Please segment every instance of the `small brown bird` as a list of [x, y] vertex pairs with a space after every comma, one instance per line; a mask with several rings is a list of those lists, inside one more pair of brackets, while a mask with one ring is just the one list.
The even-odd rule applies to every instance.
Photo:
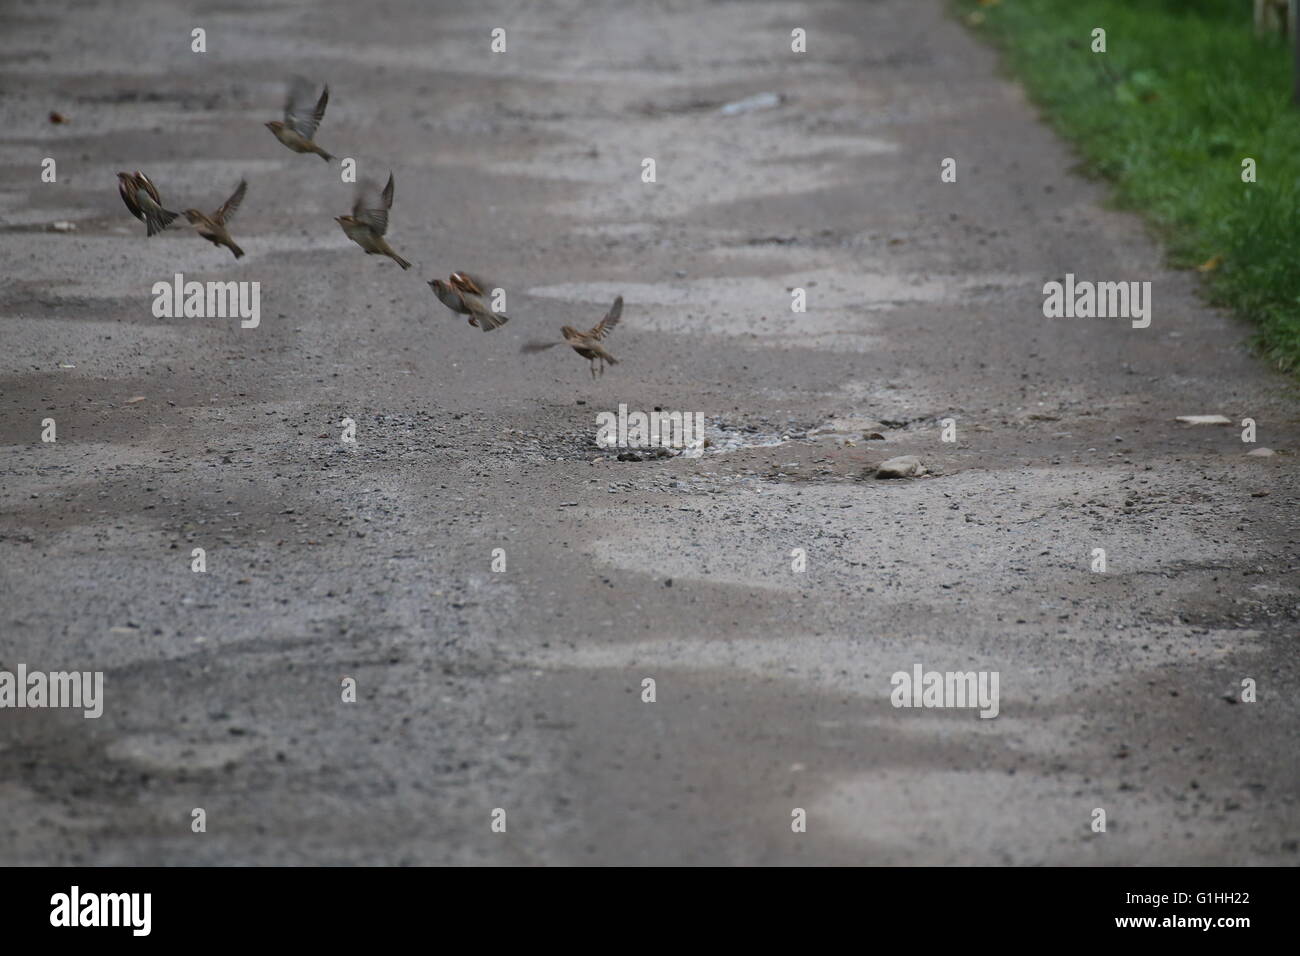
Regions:
[[164, 208], [159, 193], [154, 185], [143, 172], [138, 170], [132, 173], [120, 172], [117, 175], [119, 182], [119, 192], [126, 206], [135, 218], [145, 222], [149, 238], [165, 229], [179, 215]]
[[467, 324], [480, 328], [486, 332], [498, 328], [510, 320], [508, 316], [491, 310], [484, 300], [488, 294], [485, 290], [493, 288], [492, 284], [462, 271], [452, 272], [446, 281], [434, 279], [428, 282], [438, 299], [452, 311], [469, 316]]
[[246, 181], [242, 180], [237, 188], [221, 207], [209, 216], [196, 209], [188, 209], [183, 212], [190, 223], [194, 225], [198, 234], [215, 245], [228, 247], [237, 259], [243, 256], [244, 252], [232, 239], [226, 227], [227, 222], [232, 219], [244, 197], [247, 186]]
[[310, 102], [315, 88], [305, 79], [295, 78], [291, 84], [284, 110], [284, 121], [271, 121], [264, 124], [283, 145], [296, 152], [316, 154], [329, 163], [334, 158], [312, 140], [323, 118], [329, 97], [328, 84], [324, 88], [313, 109]]
[[388, 224], [388, 214], [393, 202], [394, 190], [394, 179], [391, 173], [381, 196], [376, 197], [373, 184], [365, 182], [359, 184], [351, 215], [334, 217], [346, 235], [369, 254], [382, 254], [391, 258], [404, 269], [410, 269], [411, 263], [400, 256], [392, 249], [384, 238]]
[[591, 373], [594, 379], [597, 374], [597, 362], [599, 362], [599, 373], [603, 375], [605, 363], [617, 365], [617, 361], [600, 342], [620, 321], [624, 298], [620, 295], [614, 301], [606, 314], [598, 324], [585, 333], [570, 326], [562, 326], [563, 341], [544, 343], [526, 343], [520, 351], [529, 352], [537, 352], [559, 345], [568, 345], [581, 356], [589, 360]]

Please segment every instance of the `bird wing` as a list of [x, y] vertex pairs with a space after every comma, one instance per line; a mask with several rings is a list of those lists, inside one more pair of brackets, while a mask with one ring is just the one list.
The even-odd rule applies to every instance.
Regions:
[[616, 298], [608, 311], [601, 321], [587, 333], [592, 339], [600, 340], [614, 328], [620, 321], [623, 303], [623, 299], [621, 295]]
[[177, 218], [178, 214], [167, 209], [153, 199], [154, 192], [142, 199], [137, 189], [135, 198], [141, 210], [141, 218], [145, 221], [147, 228], [147, 236], [151, 237], [165, 229]]
[[311, 104], [315, 87], [302, 77], [295, 77], [291, 84], [284, 111], [286, 124], [306, 139], [312, 139], [323, 118], [328, 101], [329, 92], [327, 85], [313, 108]]
[[353, 217], [373, 230], [376, 235], [382, 236], [386, 233], [388, 225], [388, 207], [391, 202], [393, 181], [391, 175], [382, 195], [375, 189], [374, 184], [368, 181], [359, 184], [352, 212]]
[[[150, 180], [141, 171], [137, 171], [124, 180], [119, 178], [119, 190], [124, 202], [135, 217], [146, 223], [148, 236], [152, 236], [166, 228], [179, 214], [163, 208], [158, 192]], [[142, 202], [141, 189], [145, 190], [147, 198]]]
[[143, 187], [156, 204], [161, 206], [162, 202], [158, 191], [154, 185], [144, 173], [137, 170], [134, 174], [134, 179], [137, 187]]
[[438, 299], [446, 306], [455, 312], [462, 314], [468, 314], [469, 310], [459, 292], [447, 283], [441, 282], [429, 281], [428, 284]]
[[138, 202], [136, 195], [137, 184], [133, 178], [125, 179], [119, 178], [119, 192], [124, 203], [133, 216], [143, 222], [144, 214]]
[[216, 212], [213, 218], [216, 223], [223, 225], [233, 218], [241, 203], [246, 193], [247, 183], [242, 179], [235, 191]]
[[492, 283], [465, 271], [460, 270], [451, 274], [449, 281], [461, 291], [482, 297], [486, 297], [492, 289], [497, 287]]

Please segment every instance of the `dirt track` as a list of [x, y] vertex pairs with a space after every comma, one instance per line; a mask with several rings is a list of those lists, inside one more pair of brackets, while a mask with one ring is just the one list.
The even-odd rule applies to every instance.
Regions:
[[[1198, 302], [1194, 276], [1168, 271], [1137, 220], [1111, 211], [982, 45], [933, 2], [681, 3], [357, 3], [75, 4], [53, 0], [0, 7], [0, 162], [8, 188], [0, 197], [0, 669], [104, 671], [105, 715], [93, 721], [63, 710], [0, 710], [0, 863], [1053, 863], [1297, 863], [1298, 637], [1297, 393], [1244, 350], [1248, 329]], [[397, 185], [389, 239], [417, 268], [365, 256], [331, 222], [352, 200], [335, 167], [284, 150], [267, 131], [292, 71], [331, 84], [319, 143]], [[595, 414], [618, 407], [704, 411], [715, 444], [740, 436], [755, 446], [693, 459], [618, 461], [594, 447]], [[232, 231], [249, 254], [238, 262], [179, 225], [148, 241], [117, 198], [113, 173], [138, 167], [181, 203], [213, 209], [244, 175], [250, 191]], [[1042, 285], [1069, 272], [1088, 279], [1153, 281], [1154, 321], [1044, 319]], [[892, 708], [890, 674], [924, 668], [1000, 672], [1000, 714]], [[188, 279], [260, 280], [262, 321], [153, 318], [151, 286], [180, 272]], [[486, 336], [438, 305], [422, 281], [465, 267], [503, 280], [510, 324]], [[596, 382], [567, 349], [521, 356], [522, 342], [594, 323], [616, 293], [628, 303], [609, 347], [622, 361]], [[863, 477], [884, 458], [915, 453], [937, 474], [895, 483]], [[1205, 413], [1258, 421], [1259, 444], [1243, 445], [1237, 428], [1179, 426], [1174, 416]], [[718, 107], [769, 90], [780, 106], [727, 118]], [[1234, 703], [1244, 677], [1258, 681], [1258, 703]], [[58, 183], [39, 182], [43, 156], [58, 159]], [[807, 289], [808, 312], [792, 314], [790, 287]], [[189, 52], [193, 27], [205, 27], [209, 53]], [[808, 53], [790, 53], [792, 28], [807, 29]], [[489, 52], [491, 28], [507, 30], [507, 53]], [[958, 183], [939, 182], [944, 157], [958, 160]], [[355, 446], [338, 440], [343, 417], [358, 423]], [[191, 548], [206, 548], [208, 572], [190, 571]], [[808, 833], [791, 833], [791, 809], [807, 810]], [[341, 678], [358, 681], [358, 702], [340, 701]], [[207, 810], [207, 833], [190, 832], [192, 808]], [[508, 811], [507, 834], [490, 832], [495, 807]], [[847, 432], [799, 438], [837, 418]], [[957, 420], [958, 442], [940, 441], [943, 418]], [[45, 417], [57, 420], [57, 443], [40, 442]], [[657, 681], [657, 703], [640, 701], [644, 677]], [[1095, 807], [1107, 810], [1107, 833], [1089, 829]]]

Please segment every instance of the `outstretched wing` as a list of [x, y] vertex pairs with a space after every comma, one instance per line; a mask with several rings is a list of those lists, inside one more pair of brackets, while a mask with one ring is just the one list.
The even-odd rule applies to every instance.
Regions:
[[246, 193], [247, 183], [242, 179], [235, 191], [216, 212], [213, 218], [219, 224], [224, 224], [231, 220], [238, 209]]
[[328, 86], [324, 87], [322, 94], [313, 107], [312, 100], [315, 87], [302, 77], [295, 77], [291, 84], [285, 107], [285, 123], [306, 139], [312, 139], [323, 118], [328, 101], [329, 93]]
[[386, 232], [388, 225], [388, 209], [391, 204], [393, 181], [390, 173], [389, 181], [382, 194], [377, 190], [372, 182], [364, 181], [358, 184], [357, 194], [352, 213], [353, 217], [373, 230], [376, 235], [383, 236]]
[[614, 301], [604, 318], [594, 327], [589, 331], [588, 335], [596, 340], [600, 340], [614, 328], [620, 322], [623, 304], [623, 299], [620, 294]]

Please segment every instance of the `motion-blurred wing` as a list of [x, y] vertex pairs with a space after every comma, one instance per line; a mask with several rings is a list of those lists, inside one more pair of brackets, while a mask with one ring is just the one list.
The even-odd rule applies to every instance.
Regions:
[[214, 218], [217, 223], [224, 224], [231, 220], [238, 209], [245, 195], [247, 186], [246, 181], [242, 180], [234, 192], [216, 212]]
[[306, 139], [312, 139], [323, 118], [328, 101], [329, 93], [328, 86], [325, 86], [319, 99], [312, 105], [314, 86], [304, 78], [296, 77], [291, 84], [285, 107], [285, 123]]
[[[384, 236], [388, 226], [388, 209], [373, 183], [365, 181], [358, 185], [357, 196], [353, 206], [352, 214], [355, 219], [371, 228], [377, 235]], [[390, 193], [392, 179], [390, 175], [389, 186], [385, 188], [385, 194]]]
[[590, 331], [588, 335], [597, 340], [603, 339], [620, 321], [623, 304], [623, 299], [620, 294], [614, 301], [604, 318], [594, 327]]

